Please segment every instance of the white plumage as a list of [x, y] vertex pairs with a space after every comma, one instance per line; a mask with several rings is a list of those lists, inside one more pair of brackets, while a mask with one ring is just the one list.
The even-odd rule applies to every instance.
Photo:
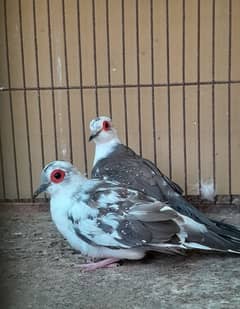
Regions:
[[55, 161], [48, 164], [43, 170], [41, 176], [41, 184], [34, 196], [46, 190], [51, 196], [50, 204], [51, 216], [58, 229], [74, 249], [80, 251], [83, 255], [99, 259], [106, 259], [99, 262], [85, 265], [89, 271], [101, 267], [108, 267], [118, 260], [125, 259], [135, 260], [143, 258], [146, 252], [150, 250], [172, 253], [178, 253], [182, 250], [198, 248], [203, 250], [232, 251], [239, 253], [240, 247], [239, 235], [237, 233], [234, 241], [229, 235], [226, 239], [223, 234], [216, 233], [222, 229], [213, 230], [205, 224], [197, 222], [190, 217], [180, 214], [169, 205], [135, 190], [123, 187], [120, 183], [95, 179], [89, 180], [83, 176], [71, 163], [63, 161]]
[[206, 180], [208, 181], [203, 181], [201, 184], [200, 192], [202, 200], [203, 199], [205, 199], [209, 201], [214, 201], [216, 194], [214, 188], [214, 184], [212, 180]]

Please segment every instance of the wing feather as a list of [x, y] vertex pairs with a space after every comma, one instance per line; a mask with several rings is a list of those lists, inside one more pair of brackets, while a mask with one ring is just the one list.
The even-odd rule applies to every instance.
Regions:
[[144, 159], [139, 156], [129, 148], [123, 144], [119, 144], [113, 152], [107, 157], [97, 162], [93, 168], [91, 176], [93, 178], [106, 178], [110, 180], [114, 180], [138, 190], [145, 192], [149, 195], [157, 198], [162, 201], [167, 200], [168, 195], [173, 191], [181, 195], [183, 192], [179, 185], [178, 185], [161, 172], [151, 161]]
[[[118, 185], [113, 186], [112, 182], [110, 188], [107, 186], [108, 182], [100, 182], [92, 192], [84, 205], [89, 208], [84, 216], [84, 211], [79, 210], [79, 202], [74, 205], [68, 213], [68, 217], [71, 222], [74, 231], [80, 239], [92, 245], [117, 249], [124, 248], [130, 248], [142, 246], [146, 246], [151, 243], [163, 242], [170, 241], [180, 231], [177, 225], [173, 220], [176, 216], [175, 211], [169, 211], [170, 208], [165, 204], [134, 190], [128, 190]], [[94, 208], [86, 206], [95, 204]], [[96, 194], [98, 192], [101, 194]]]

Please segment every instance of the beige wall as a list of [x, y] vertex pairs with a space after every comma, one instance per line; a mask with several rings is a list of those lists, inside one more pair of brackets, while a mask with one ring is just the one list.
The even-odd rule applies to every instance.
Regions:
[[[198, 181], [215, 180], [217, 194], [239, 194], [240, 122], [240, 60], [240, 1], [216, 0], [214, 9], [211, 0], [168, 0], [168, 8], [164, 0], [138, 0], [136, 9], [136, 0], [94, 0], [64, 0], [35, 0], [0, 0], [0, 84], [1, 88], [0, 95], [1, 146], [0, 159], [0, 198], [17, 199], [30, 198], [32, 190], [37, 186], [42, 165], [57, 158], [73, 161], [83, 172], [91, 169], [94, 146], [88, 143], [88, 122], [97, 115], [112, 115], [113, 121], [123, 142], [127, 141], [132, 148], [152, 160], [156, 159], [157, 165], [191, 194], [198, 194]], [[185, 17], [183, 24], [183, 8]]]

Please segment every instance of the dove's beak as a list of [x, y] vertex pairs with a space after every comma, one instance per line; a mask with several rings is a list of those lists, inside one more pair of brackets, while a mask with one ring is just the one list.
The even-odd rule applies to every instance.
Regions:
[[33, 199], [34, 199], [41, 193], [45, 191], [46, 191], [46, 190], [50, 184], [51, 183], [43, 183], [43, 185], [42, 183], [34, 193], [33, 195]]
[[89, 138], [89, 142], [93, 140], [95, 138], [101, 133], [102, 129], [101, 129], [95, 133], [91, 134]]

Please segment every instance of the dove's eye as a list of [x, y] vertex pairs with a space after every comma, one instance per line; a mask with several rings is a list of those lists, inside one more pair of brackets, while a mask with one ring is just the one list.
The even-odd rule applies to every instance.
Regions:
[[102, 127], [104, 131], [105, 129], [106, 131], [110, 129], [110, 125], [108, 121], [103, 121]]
[[62, 182], [65, 176], [65, 172], [63, 170], [57, 169], [55, 170], [51, 173], [51, 181], [55, 183], [59, 183]]

